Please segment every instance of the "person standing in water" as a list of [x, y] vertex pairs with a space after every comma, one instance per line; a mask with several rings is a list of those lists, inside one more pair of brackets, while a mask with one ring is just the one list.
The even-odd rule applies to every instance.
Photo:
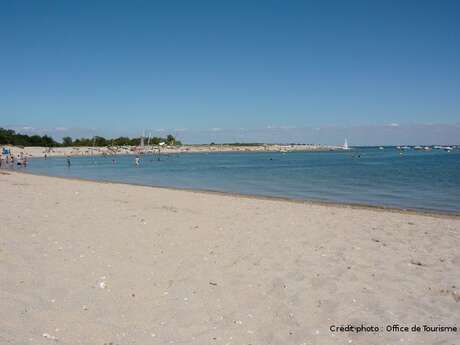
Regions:
[[67, 162], [67, 167], [70, 168], [71, 164], [70, 157], [67, 157], [66, 164]]

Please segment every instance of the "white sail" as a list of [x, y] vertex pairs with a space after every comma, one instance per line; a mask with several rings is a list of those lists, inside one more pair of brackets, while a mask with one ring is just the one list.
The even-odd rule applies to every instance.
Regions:
[[348, 143], [346, 137], [343, 145], [343, 149], [345, 150], [349, 150], [349, 148]]

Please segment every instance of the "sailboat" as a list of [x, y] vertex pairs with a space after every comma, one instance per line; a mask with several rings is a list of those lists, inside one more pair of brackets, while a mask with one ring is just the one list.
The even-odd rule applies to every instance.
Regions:
[[343, 150], [349, 150], [350, 149], [348, 145], [348, 144], [346, 137], [343, 145]]

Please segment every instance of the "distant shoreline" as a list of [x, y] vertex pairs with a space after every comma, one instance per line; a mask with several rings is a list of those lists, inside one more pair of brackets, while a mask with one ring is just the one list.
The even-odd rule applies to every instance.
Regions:
[[[210, 144], [205, 145], [160, 146], [160, 152], [166, 154], [173, 153], [201, 153], [224, 152], [318, 152], [343, 150], [341, 146], [318, 145], [308, 144], [264, 144], [256, 145]], [[29, 158], [50, 157], [77, 156], [108, 155], [118, 155], [152, 153], [158, 153], [158, 146], [145, 146], [144, 148], [133, 146], [94, 147], [54, 147], [50, 148], [44, 147], [24, 147], [10, 146], [11, 153], [16, 156], [22, 154]]]

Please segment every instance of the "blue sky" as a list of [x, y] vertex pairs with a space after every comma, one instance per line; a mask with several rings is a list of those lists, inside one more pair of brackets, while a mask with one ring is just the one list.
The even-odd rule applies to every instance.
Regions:
[[[206, 141], [219, 131], [240, 131], [238, 138], [250, 141], [256, 139], [255, 132], [281, 130], [275, 141], [291, 141], [300, 128], [351, 128], [397, 124], [416, 127], [421, 124], [458, 124], [460, 120], [460, 1], [142, 1], [5, 1], [0, 1], [0, 125], [12, 127], [75, 133], [95, 132], [106, 135], [137, 134], [143, 129], [191, 132], [190, 141]], [[317, 140], [331, 141], [326, 135]], [[193, 134], [198, 132], [202, 133], [199, 140]]]

